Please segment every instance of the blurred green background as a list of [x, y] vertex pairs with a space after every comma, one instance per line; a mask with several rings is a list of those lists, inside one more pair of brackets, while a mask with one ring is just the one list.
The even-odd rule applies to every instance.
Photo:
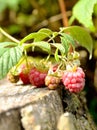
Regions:
[[[64, 26], [62, 14], [62, 8], [66, 7], [66, 12], [67, 20], [69, 20], [72, 15], [72, 9], [74, 6], [78, 1], [79, 0], [63, 0], [63, 7], [60, 3], [60, 0], [0, 0], [0, 26], [8, 33], [17, 39], [21, 39], [30, 33], [38, 30], [45, 27], [50, 29], [54, 31], [59, 31], [59, 28]], [[86, 85], [85, 89], [87, 101], [87, 105], [91, 114], [92, 115], [95, 122], [97, 125], [97, 83], [96, 85], [97, 76], [96, 71], [97, 67], [96, 63], [97, 59], [97, 34], [96, 32], [92, 32], [90, 31], [92, 37], [94, 41], [93, 56], [91, 60], [88, 59], [88, 53], [84, 48], [80, 48], [79, 51], [82, 57], [81, 62], [82, 60], [82, 66], [84, 69], [86, 73]], [[1, 34], [0, 35], [0, 42], [8, 40], [6, 37]], [[72, 24], [73, 25], [77, 25], [82, 26], [76, 19]], [[95, 23], [95, 27], [97, 19], [93, 14], [93, 20]]]

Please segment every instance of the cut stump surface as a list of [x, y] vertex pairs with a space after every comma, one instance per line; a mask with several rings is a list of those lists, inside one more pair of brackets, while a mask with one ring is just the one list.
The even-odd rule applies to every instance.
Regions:
[[61, 87], [57, 90], [50, 90], [47, 88], [35, 88], [34, 86], [30, 85], [22, 85], [20, 81], [16, 84], [12, 84], [5, 79], [0, 81], [0, 130], [49, 130], [97, 130], [88, 111], [86, 107], [86, 102], [84, 102], [85, 96], [84, 98], [80, 98], [80, 96], [73, 94], [71, 94], [66, 91], [65, 90], [63, 95], [63, 90]]

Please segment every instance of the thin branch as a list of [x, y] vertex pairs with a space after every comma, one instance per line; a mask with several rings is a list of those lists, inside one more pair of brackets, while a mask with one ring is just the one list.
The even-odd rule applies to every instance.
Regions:
[[10, 35], [1, 28], [0, 27], [0, 32], [5, 36], [11, 40], [17, 43], [19, 43], [21, 42]]
[[68, 20], [67, 16], [66, 9], [65, 1], [63, 0], [58, 0], [60, 8], [62, 15], [63, 26], [67, 27], [68, 25]]

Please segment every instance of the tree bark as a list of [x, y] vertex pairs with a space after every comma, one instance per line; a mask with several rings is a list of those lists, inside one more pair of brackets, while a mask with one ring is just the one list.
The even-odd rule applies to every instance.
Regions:
[[1, 81], [0, 82], [0, 130], [50, 130], [95, 130], [97, 129], [88, 111], [86, 104], [85, 96], [83, 92], [77, 95], [76, 94], [72, 94], [67, 91], [64, 90], [62, 86], [61, 86], [56, 90], [50, 90], [47, 88], [35, 88], [34, 86], [30, 85], [22, 85], [20, 81], [16, 84], [12, 84], [10, 83], [5, 79]]

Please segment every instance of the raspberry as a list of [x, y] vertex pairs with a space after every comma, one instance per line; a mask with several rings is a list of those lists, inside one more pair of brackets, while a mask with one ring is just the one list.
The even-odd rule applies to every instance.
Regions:
[[65, 71], [62, 77], [62, 81], [66, 89], [67, 89], [71, 92], [77, 93], [81, 91], [84, 87], [85, 83], [85, 79], [83, 78], [85, 78], [85, 74], [82, 69], [82, 68], [79, 67], [75, 70], [77, 71], [73, 71], [69, 70]]
[[19, 71], [21, 71], [19, 75], [19, 76], [23, 83], [23, 84], [27, 85], [25, 84], [30, 84], [29, 77], [28, 75], [30, 70], [30, 66], [27, 67], [27, 65], [23, 64], [22, 65], [20, 68], [21, 70]]
[[61, 79], [62, 75], [61, 77], [62, 73], [60, 69], [59, 71], [58, 64], [54, 65], [53, 65], [49, 68], [48, 73], [48, 74], [45, 79], [45, 85], [50, 89], [56, 89], [61, 81]]
[[32, 68], [29, 73], [29, 79], [31, 84], [36, 86], [37, 87], [43, 87], [41, 86], [45, 85], [45, 78], [47, 74], [46, 72], [42, 72], [36, 69], [37, 68]]
[[10, 70], [7, 75], [7, 79], [12, 83], [17, 83], [19, 80], [19, 75], [14, 75], [13, 72], [12, 74]]
[[45, 79], [45, 85], [48, 86], [49, 89], [56, 89], [57, 88], [59, 83], [60, 83], [60, 78], [52, 75], [47, 75]]

